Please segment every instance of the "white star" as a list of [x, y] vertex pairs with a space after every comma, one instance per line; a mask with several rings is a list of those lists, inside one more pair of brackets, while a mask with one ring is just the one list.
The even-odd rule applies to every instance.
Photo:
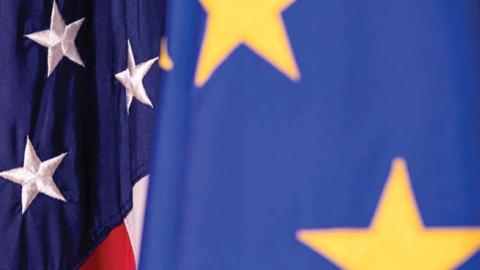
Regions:
[[31, 143], [30, 139], [27, 136], [27, 140], [24, 155], [24, 163], [22, 167], [0, 172], [0, 176], [22, 186], [22, 193], [21, 197], [22, 201], [22, 215], [39, 193], [42, 193], [53, 198], [66, 202], [66, 200], [54, 182], [53, 175], [67, 153], [64, 153], [55, 157], [42, 162], [37, 155], [37, 154]]
[[83, 67], [84, 65], [75, 45], [75, 40], [79, 30], [85, 18], [80, 19], [68, 25], [66, 25], [55, 1], [53, 1], [53, 5], [51, 17], [50, 29], [45, 30], [25, 35], [28, 38], [43, 46], [48, 48], [48, 73], [47, 77], [51, 75], [55, 68], [63, 57], [64, 56]]
[[129, 39], [128, 42], [128, 50], [127, 69], [119, 73], [115, 74], [115, 78], [121, 82], [126, 89], [126, 98], [127, 112], [128, 114], [133, 97], [134, 97], [142, 103], [148, 105], [153, 108], [152, 103], [147, 94], [142, 81], [144, 77], [148, 72], [152, 65], [158, 58], [158, 57], [149, 60], [142, 63], [138, 65], [135, 64], [135, 61]]

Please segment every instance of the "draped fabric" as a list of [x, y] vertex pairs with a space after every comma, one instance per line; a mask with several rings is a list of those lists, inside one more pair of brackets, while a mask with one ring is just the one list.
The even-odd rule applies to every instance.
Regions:
[[480, 3], [476, 1], [420, 0], [334, 0], [253, 0], [233, 1], [211, 0], [177, 0], [169, 2], [166, 31], [175, 68], [166, 77], [159, 111], [145, 224], [141, 268], [178, 270], [271, 269], [479, 269], [480, 219]]
[[[123, 223], [132, 206], [132, 188], [137, 181], [149, 173], [150, 144], [153, 136], [154, 113], [157, 108], [163, 71], [156, 62], [151, 65], [142, 79], [145, 92], [153, 106], [142, 103], [136, 95], [131, 96], [131, 104], [127, 103], [131, 90], [114, 76], [127, 69], [129, 61], [129, 43], [137, 65], [158, 57], [163, 29], [165, 9], [165, 1], [104, 1], [24, 0], [20, 1], [2, 0], [0, 4], [0, 117], [1, 121], [0, 146], [0, 269], [78, 269], [112, 229]], [[65, 153], [63, 159], [49, 160]], [[117, 227], [112, 234], [122, 229]], [[46, 172], [41, 168], [49, 168]]]

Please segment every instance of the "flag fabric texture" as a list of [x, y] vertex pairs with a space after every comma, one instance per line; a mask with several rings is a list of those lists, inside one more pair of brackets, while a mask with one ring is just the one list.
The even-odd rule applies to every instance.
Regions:
[[480, 5], [479, 1], [415, 0], [368, 0], [364, 1], [330, 0], [177, 0], [168, 2], [166, 31], [175, 68], [165, 76], [159, 110], [142, 248], [141, 269], [195, 270], [286, 269], [426, 270], [433, 269], [480, 270], [480, 49]]
[[163, 30], [165, 6], [162, 0], [149, 1], [67, 1], [61, 0], [21, 1], [1, 0], [0, 5], [0, 116], [1, 120], [0, 145], [0, 269], [78, 269], [85, 263], [83, 270], [122, 269], [135, 269], [143, 218], [142, 214], [149, 168], [150, 145], [153, 133], [154, 108], [158, 105], [159, 87], [163, 72], [157, 62]]

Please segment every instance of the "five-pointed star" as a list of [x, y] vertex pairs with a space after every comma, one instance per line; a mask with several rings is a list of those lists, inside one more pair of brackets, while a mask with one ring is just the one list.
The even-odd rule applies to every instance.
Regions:
[[352, 229], [354, 228], [300, 230], [297, 234], [297, 238], [303, 243], [331, 260], [342, 269], [357, 270], [386, 270], [431, 270], [452, 269], [458, 266], [474, 254], [480, 246], [480, 227], [425, 227], [417, 207], [411, 187], [406, 165], [403, 159], [397, 158], [393, 162], [391, 171], [373, 220], [369, 228], [365, 229]]
[[198, 88], [204, 85], [219, 66], [239, 45], [244, 44], [282, 72], [292, 80], [298, 80], [300, 76], [281, 14], [281, 13], [296, 0], [243, 0], [239, 1], [211, 0], [199, 0], [208, 14], [205, 33], [195, 75], [195, 84]]
[[75, 44], [75, 40], [79, 30], [85, 18], [80, 19], [68, 25], [66, 25], [55, 1], [53, 1], [53, 6], [51, 16], [50, 29], [45, 30], [25, 35], [28, 38], [43, 46], [48, 48], [48, 72], [47, 77], [51, 75], [55, 68], [63, 57], [64, 56], [83, 67], [84, 65]]
[[37, 197], [38, 193], [42, 193], [53, 198], [66, 202], [66, 200], [54, 182], [53, 175], [67, 153], [61, 154], [55, 157], [42, 162], [39, 158], [29, 138], [27, 136], [27, 140], [24, 153], [24, 163], [22, 167], [0, 172], [0, 176], [22, 186], [22, 193], [21, 197], [22, 203], [22, 215], [26, 211], [32, 202]]
[[130, 42], [128, 39], [128, 50], [127, 69], [115, 75], [115, 78], [123, 84], [126, 89], [126, 100], [127, 112], [128, 114], [133, 97], [134, 97], [142, 103], [153, 107], [153, 105], [147, 94], [143, 84], [143, 79], [148, 72], [152, 65], [159, 57], [156, 57], [140, 64], [136, 65]]

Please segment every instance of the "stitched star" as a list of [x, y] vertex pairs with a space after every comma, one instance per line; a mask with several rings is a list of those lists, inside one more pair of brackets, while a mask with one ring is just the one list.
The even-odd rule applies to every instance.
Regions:
[[79, 30], [85, 18], [80, 19], [70, 24], [66, 25], [55, 1], [54, 0], [51, 16], [50, 29], [40, 31], [25, 35], [28, 38], [43, 46], [48, 48], [48, 72], [47, 77], [49, 77], [64, 56], [76, 63], [84, 67], [84, 64], [79, 54], [75, 44], [75, 40]]
[[140, 64], [136, 65], [134, 57], [130, 43], [129, 39], [127, 42], [128, 46], [127, 64], [127, 68], [123, 71], [119, 73], [115, 74], [115, 78], [121, 82], [126, 89], [126, 99], [127, 113], [129, 112], [130, 106], [134, 97], [142, 103], [147, 105], [153, 108], [153, 105], [147, 94], [143, 84], [143, 79], [150, 69], [153, 64], [158, 58], [158, 57], [151, 59]]
[[34, 199], [37, 197], [38, 193], [42, 193], [50, 197], [66, 202], [66, 200], [54, 182], [53, 175], [67, 153], [61, 154], [55, 157], [42, 162], [39, 158], [29, 138], [27, 136], [27, 140], [24, 155], [24, 163], [22, 167], [0, 172], [0, 176], [12, 182], [22, 186], [22, 193], [21, 197], [22, 203], [22, 215], [26, 211]]
[[287, 31], [282, 18], [282, 12], [290, 6], [295, 0], [236, 0], [231, 1], [219, 0], [199, 0], [207, 14], [206, 28], [198, 61], [195, 77], [195, 85], [200, 88], [206, 83], [215, 71], [232, 53], [238, 46], [245, 45], [292, 80], [300, 80], [300, 75], [290, 43]]

